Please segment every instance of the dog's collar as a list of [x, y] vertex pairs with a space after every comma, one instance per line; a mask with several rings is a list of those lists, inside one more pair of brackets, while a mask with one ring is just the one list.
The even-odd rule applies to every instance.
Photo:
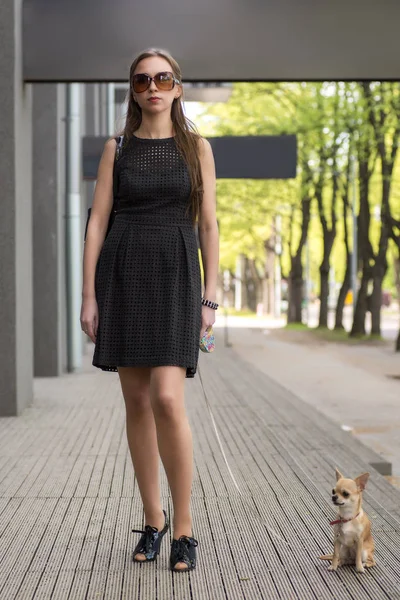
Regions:
[[330, 525], [334, 525], [336, 524], [345, 523], [351, 521], [357, 518], [360, 514], [360, 511], [357, 515], [349, 519], [345, 519], [339, 518], [341, 519], [335, 520], [330, 522]]

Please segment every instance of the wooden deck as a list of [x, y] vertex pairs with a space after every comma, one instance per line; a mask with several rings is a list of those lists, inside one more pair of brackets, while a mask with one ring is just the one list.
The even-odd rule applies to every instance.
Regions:
[[[0, 418], [0, 599], [77, 600], [140, 600], [331, 599], [400, 599], [400, 494], [374, 469], [363, 502], [373, 524], [378, 566], [361, 575], [348, 567], [331, 574], [317, 556], [332, 551], [332, 533], [329, 522], [334, 515], [330, 500], [335, 465], [345, 474], [355, 476], [380, 459], [314, 410], [236, 356], [233, 349], [224, 349], [220, 337], [217, 352], [200, 358], [200, 369], [229, 461], [245, 498], [241, 497], [230, 478], [212, 428], [199, 377], [186, 382], [188, 410], [194, 435], [195, 471], [192, 500], [195, 537], [199, 540], [198, 567], [192, 574], [172, 574], [168, 569], [169, 540], [165, 540], [157, 564], [138, 565], [131, 562], [131, 552], [138, 538], [130, 529], [143, 526], [141, 503], [126, 445], [123, 407], [117, 375], [91, 369], [89, 355], [84, 373], [53, 379], [35, 380], [35, 402], [19, 418]], [[163, 502], [171, 516], [172, 508], [166, 479], [162, 471]], [[259, 518], [280, 535], [278, 539], [260, 522]]]

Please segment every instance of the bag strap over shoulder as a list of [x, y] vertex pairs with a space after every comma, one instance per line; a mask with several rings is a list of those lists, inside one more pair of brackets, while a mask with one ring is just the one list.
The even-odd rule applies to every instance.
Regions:
[[124, 136], [122, 135], [123, 136], [118, 136], [115, 138], [117, 143], [116, 151], [115, 156], [113, 172], [113, 210], [116, 211], [116, 198], [118, 190], [118, 178], [115, 171], [116, 171], [115, 167], [118, 160], [120, 158], [122, 149]]
[[117, 144], [116, 153], [116, 157], [115, 155], [116, 160], [118, 160], [120, 156], [122, 148], [124, 136], [123, 135], [121, 136], [117, 136], [116, 139]]
[[[116, 197], [118, 189], [118, 181], [115, 169], [116, 162], [119, 158], [121, 153], [123, 143], [124, 135], [115, 137], [117, 144], [114, 163], [113, 168], [113, 203], [112, 212], [116, 212], [117, 208]], [[85, 229], [84, 236], [84, 241], [86, 240], [88, 225], [91, 213], [91, 206], [88, 211]]]

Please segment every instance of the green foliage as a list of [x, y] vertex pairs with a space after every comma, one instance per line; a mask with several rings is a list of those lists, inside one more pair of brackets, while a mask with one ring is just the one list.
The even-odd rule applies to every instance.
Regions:
[[[288, 243], [291, 238], [292, 248], [296, 248], [300, 235], [301, 213], [301, 200], [305, 192], [309, 192], [314, 199], [320, 185], [322, 192], [322, 204], [319, 211], [315, 200], [312, 204], [309, 237], [309, 250], [314, 291], [318, 294], [318, 271], [323, 251], [323, 234], [320, 218], [325, 218], [327, 227], [331, 229], [333, 216], [337, 218], [337, 232], [331, 255], [331, 266], [334, 270], [336, 281], [341, 282], [344, 276], [346, 261], [342, 199], [348, 183], [348, 154], [363, 146], [371, 149], [370, 211], [371, 218], [369, 235], [374, 252], [378, 248], [381, 226], [379, 212], [382, 196], [382, 174], [377, 151], [379, 140], [374, 137], [369, 109], [360, 84], [355, 82], [322, 83], [237, 83], [233, 85], [233, 92], [228, 102], [206, 105], [197, 121], [203, 135], [263, 135], [296, 134], [298, 141], [298, 172], [295, 180], [219, 180], [217, 184], [217, 211], [220, 228], [221, 268], [234, 271], [237, 255], [241, 252], [254, 259], [261, 273], [265, 259], [265, 248], [274, 233], [274, 216], [281, 213], [283, 246], [282, 266], [285, 273], [289, 271], [290, 259]], [[385, 119], [382, 135], [389, 146], [398, 142], [396, 130], [400, 116], [400, 83], [376, 83], [371, 84], [374, 115], [378, 118], [384, 113]], [[391, 181], [390, 208], [393, 216], [400, 221], [400, 160], [397, 154]], [[383, 286], [394, 291], [394, 275], [392, 261], [389, 265]], [[338, 178], [339, 194], [332, 212], [333, 176]], [[307, 165], [312, 175], [305, 191], [302, 165]], [[352, 245], [352, 221], [349, 212], [347, 218], [350, 250]], [[351, 202], [352, 187], [348, 194]], [[358, 184], [356, 203], [358, 208]]]

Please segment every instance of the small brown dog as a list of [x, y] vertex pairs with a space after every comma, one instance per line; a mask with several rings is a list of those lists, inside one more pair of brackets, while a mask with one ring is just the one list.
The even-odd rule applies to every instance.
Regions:
[[330, 523], [334, 528], [334, 554], [318, 557], [322, 560], [333, 560], [328, 570], [335, 572], [338, 566], [355, 564], [357, 572], [364, 572], [364, 566], [371, 567], [376, 564], [374, 558], [374, 543], [371, 533], [371, 523], [362, 508], [362, 492], [365, 488], [369, 477], [369, 473], [364, 473], [353, 480], [344, 477], [336, 467], [336, 486], [332, 491], [332, 503], [338, 507], [338, 519]]

